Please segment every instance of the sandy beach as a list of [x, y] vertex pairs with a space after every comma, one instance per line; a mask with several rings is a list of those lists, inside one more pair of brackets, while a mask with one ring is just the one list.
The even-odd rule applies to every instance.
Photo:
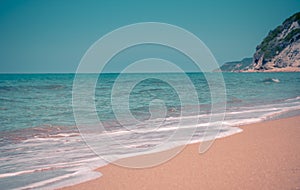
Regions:
[[[188, 145], [179, 155], [165, 163], [155, 167], [144, 169], [131, 169], [120, 167], [112, 164], [96, 169], [104, 175], [96, 180], [88, 181], [74, 186], [63, 188], [64, 190], [73, 189], [110, 189], [121, 189], [125, 190], [140, 189], [300, 189], [300, 116], [288, 118], [242, 126], [243, 132], [232, 136], [216, 140], [212, 147], [205, 154], [199, 154], [198, 151], [199, 144]], [[136, 156], [138, 157], [128, 158], [127, 161], [138, 161], [148, 156]], [[164, 151], [153, 156], [163, 156]]]

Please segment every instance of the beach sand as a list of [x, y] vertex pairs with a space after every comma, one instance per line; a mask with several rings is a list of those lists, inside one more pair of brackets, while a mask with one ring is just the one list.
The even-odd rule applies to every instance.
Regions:
[[[121, 167], [112, 164], [96, 169], [104, 175], [102, 177], [73, 186], [63, 188], [64, 190], [75, 189], [89, 190], [96, 189], [115, 190], [168, 189], [193, 189], [197, 190], [202, 189], [272, 189], [284, 189], [289, 190], [296, 189], [300, 189], [300, 116], [288, 118], [242, 126], [243, 132], [225, 138], [217, 139], [209, 150], [203, 154], [198, 153], [199, 143], [188, 145], [182, 152], [172, 159], [165, 163], [151, 168], [143, 169], [132, 169]], [[138, 161], [144, 156], [136, 156], [138, 157], [127, 158], [131, 161]], [[154, 154], [154, 156], [163, 156], [166, 152]]]

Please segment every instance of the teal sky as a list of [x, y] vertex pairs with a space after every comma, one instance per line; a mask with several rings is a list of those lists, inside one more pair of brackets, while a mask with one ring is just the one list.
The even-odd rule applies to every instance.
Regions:
[[220, 64], [229, 61], [239, 60], [245, 57], [252, 57], [256, 47], [272, 28], [273, 29], [287, 18], [300, 10], [300, 0], [253, 0], [249, 1], [227, 0], [194, 0], [178, 1], [174, 0], [128, 1], [104, 1], [66, 0], [17, 0], [0, 0], [0, 72], [4, 73], [31, 72], [75, 72], [81, 58], [89, 47], [102, 36], [111, 31], [122, 26], [139, 22], [163, 22], [179, 26], [188, 30], [198, 36], [210, 49]]

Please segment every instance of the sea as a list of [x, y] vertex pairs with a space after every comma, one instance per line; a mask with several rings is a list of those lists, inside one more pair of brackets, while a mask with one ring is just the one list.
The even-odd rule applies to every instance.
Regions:
[[[300, 114], [300, 73], [222, 73], [224, 79], [225, 89], [221, 92], [225, 99], [212, 99], [210, 86], [204, 73], [130, 73], [124, 74], [110, 73], [98, 75], [94, 74], [80, 74], [82, 89], [81, 94], [75, 94], [78, 99], [74, 99], [74, 84], [75, 74], [0, 74], [0, 189], [54, 189], [100, 177], [102, 174], [93, 170], [114, 160], [109, 157], [119, 158], [142, 154], [149, 150], [155, 151], [157, 146], [164, 144], [164, 148], [170, 148], [181, 143], [188, 144], [210, 139], [221, 138], [242, 132], [241, 125], [292, 116]], [[192, 95], [194, 89], [197, 96], [195, 101], [187, 101], [182, 106], [182, 99], [176, 89], [185, 89], [187, 76], [194, 88], [184, 92], [188, 95]], [[112, 94], [115, 83], [121, 75], [123, 80], [118, 80], [118, 85], [125, 88], [130, 84], [135, 84], [127, 93], [120, 90]], [[218, 114], [222, 124], [217, 130], [210, 118]], [[93, 85], [94, 77], [98, 78], [91, 91], [85, 91], [85, 85]], [[92, 103], [91, 110], [84, 102], [80, 104], [80, 96]], [[92, 131], [85, 130], [85, 124], [81, 121], [86, 121], [87, 126], [93, 125]], [[213, 105], [221, 105], [219, 110], [213, 109]], [[189, 131], [193, 128], [193, 133], [186, 134], [185, 131]], [[112, 95], [119, 100], [113, 101]], [[181, 123], [182, 118], [186, 121]], [[173, 133], [182, 134], [177, 136]], [[107, 142], [108, 137], [112, 140]], [[95, 114], [98, 120], [95, 121]], [[190, 98], [195, 100], [194, 96]]]

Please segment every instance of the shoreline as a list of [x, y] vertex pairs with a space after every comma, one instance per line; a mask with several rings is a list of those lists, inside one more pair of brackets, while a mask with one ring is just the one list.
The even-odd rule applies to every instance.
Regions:
[[[203, 154], [198, 154], [199, 143], [191, 144], [187, 145], [182, 152], [170, 160], [157, 166], [143, 169], [130, 169], [111, 164], [99, 168], [95, 171], [101, 172], [102, 176], [99, 178], [81, 183], [71, 186], [59, 188], [63, 190], [76, 189], [173, 189], [256, 189], [300, 189], [300, 127], [297, 126], [300, 121], [300, 115], [292, 117], [239, 126], [244, 132], [215, 140], [211, 148]], [[148, 155], [142, 155], [118, 160], [124, 162], [137, 162], [141, 159], [147, 159]], [[163, 156], [167, 151], [152, 154], [149, 157]]]

